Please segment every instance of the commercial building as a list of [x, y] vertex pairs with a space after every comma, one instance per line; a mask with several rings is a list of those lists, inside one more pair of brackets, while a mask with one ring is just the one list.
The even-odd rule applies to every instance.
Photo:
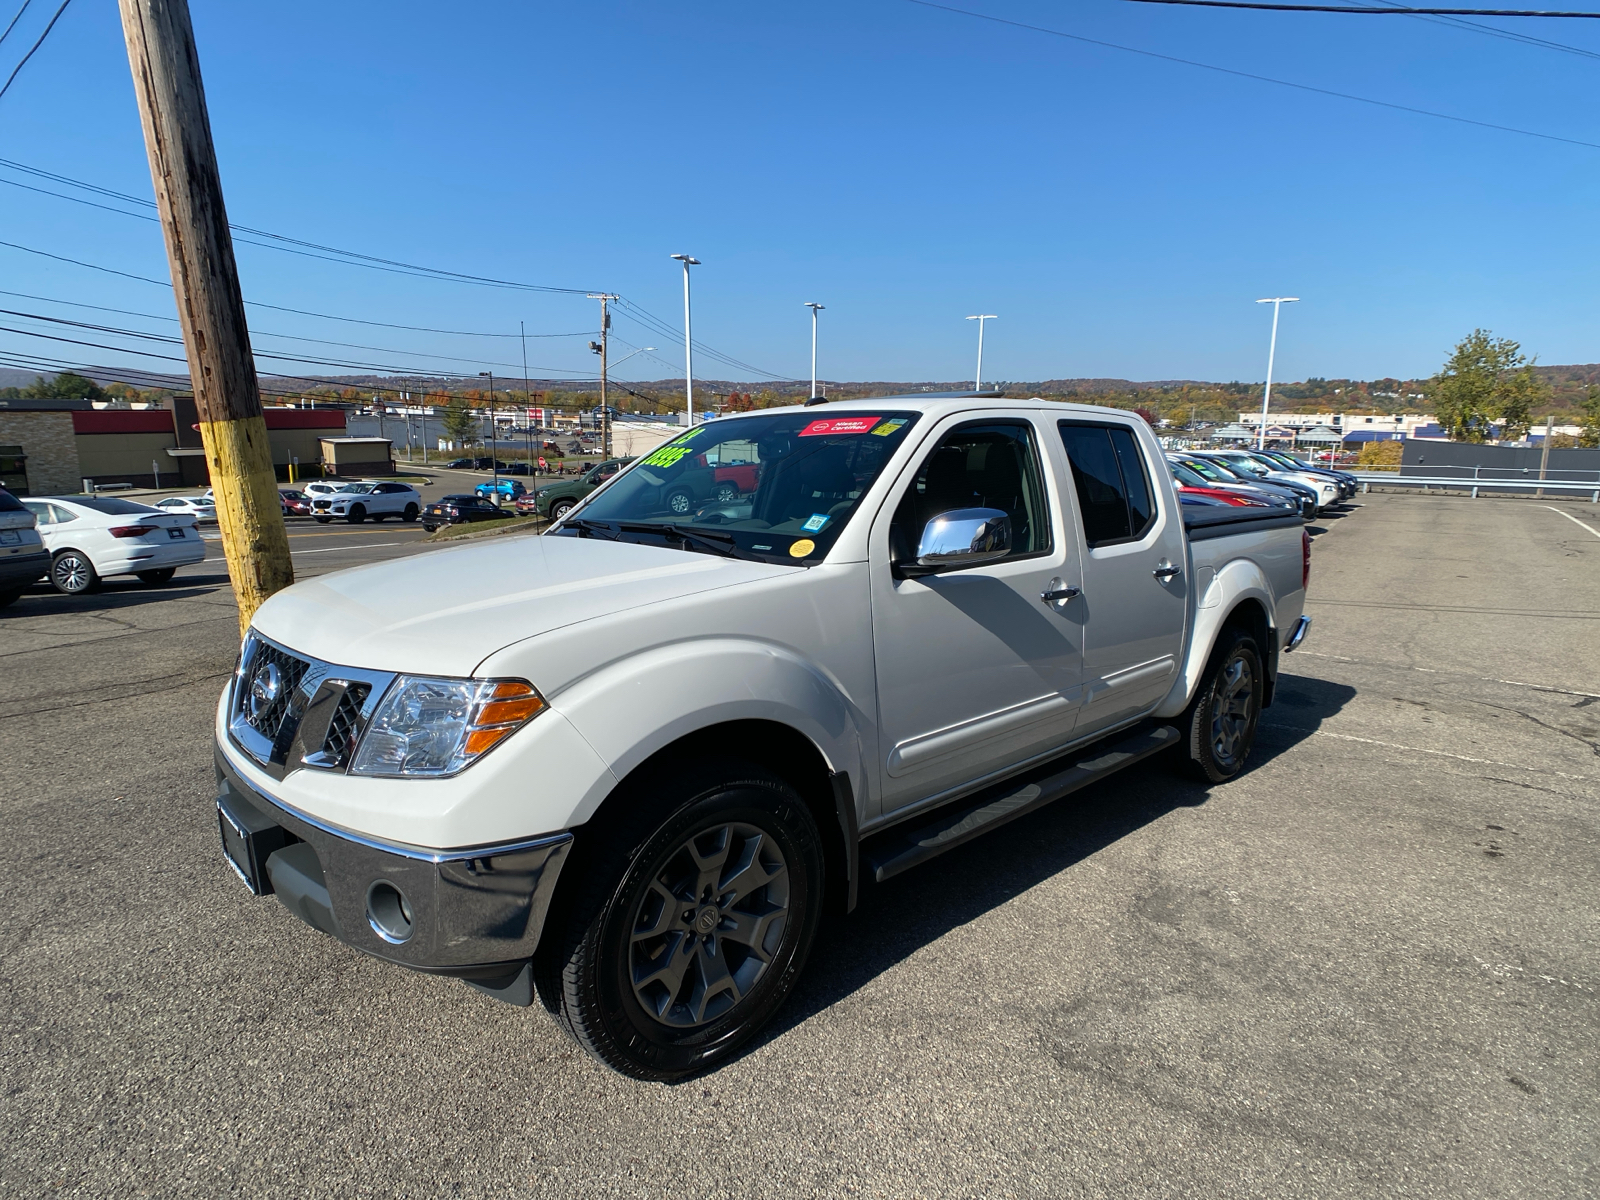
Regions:
[[[36, 495], [75, 493], [85, 488], [117, 484], [145, 487], [204, 486], [210, 478], [198, 428], [197, 410], [192, 395], [178, 394], [169, 407], [134, 409], [96, 408], [89, 400], [0, 400], [0, 456], [6, 460], [7, 488]], [[323, 474], [323, 439], [341, 437], [345, 431], [344, 411], [335, 409], [306, 410], [269, 408], [264, 411], [273, 461], [279, 477], [287, 480], [292, 467], [298, 476]]]

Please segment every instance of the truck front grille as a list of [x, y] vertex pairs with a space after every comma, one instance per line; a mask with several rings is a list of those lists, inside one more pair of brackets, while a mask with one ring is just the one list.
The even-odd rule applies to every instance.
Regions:
[[297, 717], [297, 706], [292, 702], [311, 663], [264, 640], [258, 640], [247, 664], [237, 698], [239, 713], [252, 728], [270, 743], [278, 744], [280, 737], [292, 736], [293, 729], [287, 727], [291, 717]]
[[338, 706], [330, 723], [322, 749], [325, 763], [329, 766], [342, 767], [348, 765], [349, 755], [355, 739], [361, 710], [371, 690], [368, 684], [352, 683], [342, 693]]

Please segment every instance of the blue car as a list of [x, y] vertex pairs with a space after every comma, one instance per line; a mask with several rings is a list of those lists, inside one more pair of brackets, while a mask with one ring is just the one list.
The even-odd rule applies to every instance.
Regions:
[[521, 482], [514, 479], [502, 478], [496, 481], [488, 481], [478, 484], [475, 488], [475, 494], [480, 498], [500, 502], [511, 500], [526, 493], [526, 488]]

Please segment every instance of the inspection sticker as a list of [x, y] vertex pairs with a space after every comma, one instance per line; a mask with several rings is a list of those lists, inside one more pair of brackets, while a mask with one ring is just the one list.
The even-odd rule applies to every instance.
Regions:
[[812, 552], [815, 548], [815, 543], [809, 539], [799, 539], [789, 547], [789, 553], [792, 557], [799, 558], [804, 557]]
[[814, 514], [801, 525], [802, 530], [807, 533], [815, 533], [821, 531], [830, 520], [830, 516], [826, 514]]
[[881, 419], [876, 416], [852, 416], [812, 421], [798, 432], [799, 437], [838, 435], [850, 435], [868, 433]]
[[908, 423], [908, 418], [896, 418], [887, 421], [871, 431], [875, 436], [892, 436]]

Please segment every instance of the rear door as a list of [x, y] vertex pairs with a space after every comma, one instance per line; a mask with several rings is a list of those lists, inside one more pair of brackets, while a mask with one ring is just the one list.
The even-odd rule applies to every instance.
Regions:
[[[869, 570], [880, 727], [880, 777], [885, 815], [1049, 751], [1070, 739], [1077, 714], [1082, 653], [1078, 629], [1063, 611], [1069, 604], [1043, 602], [1041, 593], [1077, 582], [1078, 540], [1061, 522], [1060, 480], [1043, 451], [1053, 428], [1025, 413], [944, 422], [900, 480], [873, 524]], [[893, 563], [914, 557], [924, 524], [942, 512], [973, 507], [999, 509], [1011, 517], [1012, 550], [1005, 558], [932, 575], [909, 578], [897, 574]]]
[[1155, 706], [1169, 692], [1178, 670], [1188, 610], [1185, 544], [1181, 515], [1153, 468], [1160, 454], [1128, 424], [1065, 419], [1057, 424], [1073, 480], [1079, 529], [1084, 545], [1082, 594], [1068, 610], [1083, 624], [1085, 704], [1076, 729], [1080, 736], [1130, 720]]

